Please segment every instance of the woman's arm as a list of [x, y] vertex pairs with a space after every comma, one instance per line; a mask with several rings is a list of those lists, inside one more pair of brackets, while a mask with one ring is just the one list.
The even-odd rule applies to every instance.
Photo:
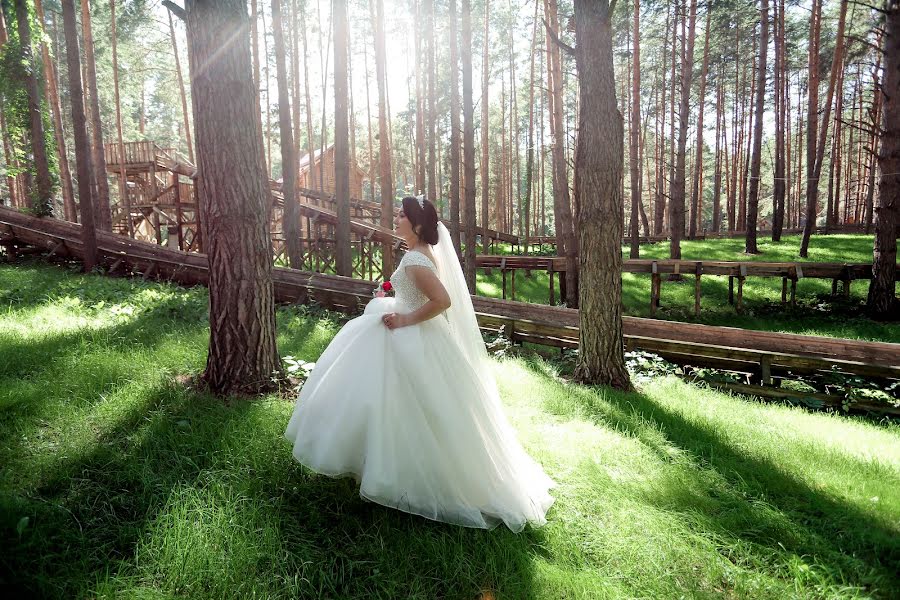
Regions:
[[452, 305], [448, 293], [434, 272], [426, 267], [420, 266], [407, 266], [406, 272], [418, 288], [430, 300], [415, 312], [404, 314], [390, 313], [383, 316], [383, 321], [389, 329], [393, 329], [417, 324], [428, 320], [442, 313]]

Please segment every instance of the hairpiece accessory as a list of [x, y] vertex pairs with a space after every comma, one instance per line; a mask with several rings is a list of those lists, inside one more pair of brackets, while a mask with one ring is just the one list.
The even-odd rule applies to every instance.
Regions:
[[415, 197], [419, 204], [420, 208], [424, 209], [424, 207], [425, 195], [423, 194]]

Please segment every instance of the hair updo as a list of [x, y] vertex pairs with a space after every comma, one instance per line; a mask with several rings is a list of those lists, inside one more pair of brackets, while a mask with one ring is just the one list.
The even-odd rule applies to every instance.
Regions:
[[407, 196], [402, 199], [402, 210], [420, 239], [430, 245], [434, 245], [438, 243], [438, 216], [435, 207], [429, 200], [425, 199], [422, 205], [419, 204], [419, 200], [412, 196]]

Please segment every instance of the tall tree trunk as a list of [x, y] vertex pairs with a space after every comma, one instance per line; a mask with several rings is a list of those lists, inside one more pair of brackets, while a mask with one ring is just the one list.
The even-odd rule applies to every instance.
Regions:
[[[42, 59], [46, 81], [46, 91], [53, 122], [64, 207], [64, 216], [67, 221], [76, 222], [76, 213], [74, 193], [67, 153], [61, 114], [61, 107], [58, 89], [56, 68], [51, 60], [48, 45], [42, 41], [41, 45]], [[35, 0], [35, 5], [42, 32], [46, 29], [44, 14], [41, 0]]]
[[784, 45], [785, 0], [781, 0], [779, 9], [779, 0], [774, 0], [773, 4], [774, 12], [774, 38], [775, 64], [774, 68], [775, 78], [775, 156], [773, 190], [773, 207], [772, 240], [776, 242], [780, 241], [784, 223], [785, 211], [786, 175], [785, 171], [786, 161], [786, 132], [789, 128], [789, 121], [786, 117], [787, 104], [786, 99], [786, 78], [787, 72]]
[[489, 125], [488, 98], [489, 76], [489, 49], [490, 41], [489, 16], [490, 0], [485, 0], [482, 75], [481, 120], [480, 134], [481, 142], [481, 219], [482, 253], [486, 254], [490, 252], [491, 240], [488, 232], [489, 224], [489, 208], [488, 203], [489, 191], [489, 166], [488, 145]]
[[881, 148], [878, 159], [880, 174], [878, 201], [875, 207], [875, 236], [873, 252], [873, 272], [868, 294], [867, 307], [872, 317], [882, 319], [896, 319], [898, 315], [896, 293], [897, 227], [900, 221], [900, 179], [897, 175], [900, 171], [900, 0], [889, 0], [885, 3], [884, 64], [884, 78], [882, 90], [882, 129]]
[[257, 110], [253, 80], [245, 0], [186, 0], [186, 17], [198, 162], [196, 192], [204, 218], [203, 238], [208, 252], [210, 308], [210, 337], [208, 359], [203, 379], [214, 394], [257, 393], [271, 388], [273, 373], [281, 371], [275, 336], [275, 316], [268, 209], [270, 194], [260, 132], [254, 122]]
[[633, 15], [633, 42], [631, 108], [629, 155], [631, 194], [631, 210], [630, 233], [631, 238], [630, 251], [630, 258], [639, 258], [639, 212], [638, 207], [641, 202], [639, 166], [639, 157], [638, 157], [640, 129], [640, 0], [634, 0]]
[[692, 184], [691, 205], [691, 218], [689, 226], [689, 239], [695, 239], [700, 221], [699, 214], [702, 209], [701, 182], [703, 171], [703, 121], [705, 109], [706, 89], [709, 54], [709, 43], [711, 24], [708, 13], [704, 37], [704, 50], [702, 64], [697, 123], [697, 133], [696, 154]]
[[339, 276], [352, 277], [352, 259], [350, 233], [350, 193], [349, 189], [350, 159], [348, 113], [348, 25], [347, 0], [334, 0], [334, 76], [335, 122], [334, 162], [335, 176], [335, 199], [337, 216], [336, 239], [336, 269]]
[[82, 91], [80, 58], [74, 0], [61, 0], [65, 34], [67, 65], [69, 84], [75, 152], [76, 171], [78, 183], [79, 206], [81, 213], [81, 237], [83, 248], [85, 272], [90, 272], [96, 264], [97, 256], [97, 248], [90, 180], [91, 166], [91, 156], [86, 125], [86, 119], [83, 101], [84, 95]]
[[30, 141], [32, 158], [36, 175], [36, 186], [32, 194], [30, 205], [32, 212], [38, 216], [49, 216], [52, 210], [53, 196], [53, 182], [50, 172], [42, 114], [42, 97], [35, 72], [37, 64], [34, 58], [31, 37], [31, 28], [29, 20], [27, 5], [23, 0], [16, 3], [16, 11], [18, 30], [23, 62], [28, 65], [23, 83], [27, 94], [30, 119]]
[[530, 236], [533, 230], [532, 223], [532, 197], [534, 190], [534, 106], [535, 99], [534, 90], [535, 53], [537, 52], [538, 10], [540, 4], [539, 0], [535, 0], [535, 9], [533, 23], [532, 41], [530, 49], [529, 94], [529, 121], [526, 162], [524, 220], [524, 253], [529, 254]]
[[878, 37], [875, 68], [872, 72], [873, 86], [873, 93], [872, 106], [869, 111], [871, 119], [871, 131], [868, 164], [868, 178], [866, 195], [865, 228], [866, 234], [871, 233], [874, 215], [874, 202], [875, 176], [878, 162], [878, 143], [880, 139], [880, 119], [882, 100], [882, 90], [879, 78], [883, 54], [882, 47], [884, 40], [884, 35], [879, 33]]
[[462, 70], [464, 139], [463, 160], [465, 192], [465, 205], [464, 228], [467, 234], [465, 245], [465, 275], [470, 294], [474, 294], [476, 290], [476, 275], [475, 260], [476, 256], [475, 173], [474, 118], [472, 68], [472, 29], [470, 0], [462, 0], [462, 29], [461, 34], [462, 54], [461, 58]]
[[685, 228], [685, 178], [686, 147], [689, 112], [690, 91], [692, 76], [693, 57], [697, 4], [697, 0], [691, 0], [685, 54], [682, 61], [679, 119], [678, 144], [670, 205], [670, 258], [675, 259], [681, 259], [681, 248], [680, 244]]
[[181, 102], [186, 142], [188, 153], [188, 157], [191, 163], [195, 162], [192, 137], [188, 111], [186, 94], [181, 66], [181, 62], [177, 44], [172, 14], [168, 11], [168, 16], [171, 38], [175, 60], [176, 74], [178, 83]]
[[[394, 189], [391, 161], [391, 147], [388, 129], [389, 119], [386, 84], [385, 21], [383, 0], [376, 0], [375, 37], [375, 49], [376, 73], [379, 101], [379, 182], [381, 197], [381, 226], [391, 230], [393, 219]], [[393, 269], [393, 248], [389, 243], [385, 243], [382, 248], [382, 274], [386, 279]]]
[[[713, 204], [711, 231], [717, 234], [720, 230], [721, 208], [722, 161], [721, 150], [722, 135], [723, 131], [722, 122], [724, 119], [724, 80], [720, 80], [716, 86], [716, 93], [717, 97], [716, 108], [716, 139], [715, 144]], [[721, 69], [720, 67], [717, 71], [717, 76]], [[723, 145], [727, 148], [727, 143]]]
[[415, 6], [414, 29], [415, 58], [416, 96], [416, 141], [415, 148], [417, 169], [416, 170], [416, 194], [425, 194], [427, 183], [427, 144], [425, 126], [425, 114], [427, 106], [427, 100], [425, 96], [427, 88], [427, 83], [424, 72], [426, 68], [423, 64], [427, 59], [423, 57], [422, 24], [423, 17], [421, 9], [421, 3], [427, 0], [414, 0]]
[[575, 188], [578, 194], [578, 208], [581, 285], [580, 292], [580, 328], [579, 353], [574, 375], [577, 380], [586, 383], [607, 385], [624, 390], [632, 390], [624, 359], [621, 290], [622, 256], [620, 246], [623, 233], [624, 201], [621, 195], [621, 182], [623, 174], [623, 121], [616, 102], [612, 47], [611, 16], [607, 0], [575, 0], [576, 61], [579, 77], [579, 142], [576, 149]]
[[436, 153], [436, 132], [435, 127], [437, 119], [435, 100], [436, 93], [435, 84], [436, 75], [435, 60], [435, 11], [434, 0], [424, 0], [426, 8], [427, 54], [427, 122], [428, 153], [427, 162], [427, 196], [437, 209], [441, 204], [438, 198], [438, 186], [436, 175], [437, 158]]
[[747, 218], [747, 229], [745, 249], [747, 254], [759, 254], [757, 243], [758, 211], [759, 201], [763, 114], [765, 97], [768, 39], [768, 0], [761, 0], [760, 16], [761, 24], [759, 51], [759, 58], [757, 66], [756, 103], [754, 114], [755, 122], [754, 126], [750, 176]]
[[302, 39], [304, 72], [304, 89], [306, 105], [307, 157], [308, 155], [307, 170], [309, 177], [309, 188], [323, 191], [323, 185], [322, 178], [317, 175], [315, 165], [315, 144], [312, 120], [313, 113], [312, 108], [311, 91], [309, 73], [309, 60], [307, 40], [306, 15], [307, 10], [300, 10], [300, 34]]
[[[804, 229], [800, 252], [800, 257], [807, 257], [810, 237], [816, 225], [818, 184], [821, 172], [834, 92], [838, 75], [843, 68], [843, 43], [845, 22], [848, 0], [841, 0], [839, 20], [833, 59], [821, 129], [818, 133], [818, 141], [813, 139], [814, 152], [813, 163], [807, 188], [807, 221]], [[815, 56], [818, 57], [818, 43], [821, 15], [821, 3], [818, 9], [818, 16], [813, 18], [816, 23], [815, 44]], [[814, 105], [810, 101], [810, 111], [814, 110]], [[808, 135], [815, 137], [811, 128]]]
[[[565, 302], [571, 308], [577, 308], [579, 299], [578, 288], [578, 248], [575, 236], [568, 179], [568, 166], [566, 158], [566, 133], [563, 116], [563, 85], [560, 50], [556, 43], [551, 43], [549, 57], [550, 68], [551, 118], [553, 123], [552, 132], [554, 139], [552, 149], [552, 160], [555, 220], [558, 221], [560, 234], [557, 243], [558, 248], [566, 259], [565, 292]], [[547, 0], [545, 7], [550, 30], [554, 38], [559, 38], [559, 24], [556, 0]]]
[[[122, 161], [120, 165], [120, 176], [119, 180], [120, 200], [123, 204], [125, 211], [129, 236], [134, 236], [130, 202], [126, 182], [125, 149], [124, 145], [118, 72], [117, 42], [115, 4], [116, 0], [110, 0], [111, 20], [112, 64], [117, 134]], [[97, 171], [98, 185], [100, 180], [106, 177], [105, 173], [101, 176]], [[97, 127], [101, 126], [98, 120]]]
[[284, 199], [282, 221], [282, 230], [286, 246], [289, 266], [299, 270], [303, 263], [300, 239], [300, 217], [297, 202], [297, 177], [298, 163], [294, 138], [287, 76], [286, 55], [284, 40], [282, 17], [282, 0], [272, 0], [272, 20], [278, 92], [278, 102], [283, 184], [282, 189]]
[[90, 126], [92, 166], [90, 183], [93, 189], [93, 213], [96, 220], [96, 227], [103, 231], [112, 231], [112, 220], [108, 178], [97, 84], [94, 54], [94, 44], [92, 34], [90, 0], [81, 0], [82, 32], [84, 43], [84, 51], [85, 95], [89, 102], [88, 122]]
[[460, 229], [460, 118], [459, 77], [457, 14], [456, 0], [449, 0], [449, 29], [450, 77], [450, 203], [451, 236], [458, 256], [462, 257]]

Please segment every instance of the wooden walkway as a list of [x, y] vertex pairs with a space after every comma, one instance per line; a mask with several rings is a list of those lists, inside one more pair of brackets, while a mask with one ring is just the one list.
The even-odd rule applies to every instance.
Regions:
[[[835, 396], [795, 392], [780, 387], [781, 381], [798, 374], [839, 372], [900, 382], [900, 344], [858, 341], [756, 331], [629, 317], [624, 317], [625, 347], [656, 353], [676, 363], [712, 367], [746, 375], [748, 384], [720, 384], [736, 392], [797, 400], [813, 399], [827, 406], [841, 406], [842, 399]], [[511, 340], [564, 348], [578, 347], [580, 316], [577, 310], [472, 296], [482, 329], [495, 331], [502, 327]], [[113, 274], [128, 273], [190, 285], [206, 284], [208, 279], [207, 255], [172, 249], [114, 234], [97, 232], [100, 261]], [[80, 225], [49, 218], [39, 219], [11, 209], [0, 207], [0, 243], [13, 259], [19, 254], [36, 253], [82, 258]], [[276, 267], [273, 272], [275, 295], [279, 302], [316, 302], [324, 306], [352, 314], [357, 314], [371, 297], [373, 282]], [[883, 403], [861, 401], [852, 405], [850, 409], [900, 416], [900, 408]]]
[[[789, 288], [791, 304], [795, 304], [797, 281], [804, 278], [832, 280], [832, 294], [837, 294], [839, 281], [845, 298], [849, 296], [853, 280], [870, 280], [872, 273], [871, 263], [820, 263], [799, 261], [790, 263], [750, 261], [710, 261], [634, 259], [624, 259], [622, 272], [651, 275], [650, 314], [654, 316], [659, 305], [663, 275], [672, 276], [693, 277], [695, 286], [695, 315], [700, 315], [701, 299], [701, 279], [702, 275], [729, 276], [729, 303], [733, 304], [738, 312], [743, 311], [743, 286], [747, 277], [782, 278], [782, 304], [787, 304]], [[549, 295], [551, 304], [555, 304], [555, 288], [554, 277], [557, 273], [564, 274], [566, 269], [565, 258], [557, 257], [478, 255], [476, 259], [476, 267], [486, 269], [499, 269], [502, 274], [502, 298], [507, 299], [507, 275], [510, 274], [511, 292], [510, 297], [515, 300], [517, 271], [543, 271], [549, 273]]]

